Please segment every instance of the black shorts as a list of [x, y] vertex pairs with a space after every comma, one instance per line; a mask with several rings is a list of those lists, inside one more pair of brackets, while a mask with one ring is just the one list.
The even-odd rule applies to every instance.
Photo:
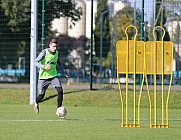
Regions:
[[55, 88], [58, 87], [62, 87], [60, 80], [59, 81], [58, 77], [53, 77], [55, 78], [43, 79], [39, 79], [38, 82], [38, 87], [40, 95], [42, 92], [43, 94], [45, 93], [41, 91], [46, 91], [46, 90], [50, 84]]

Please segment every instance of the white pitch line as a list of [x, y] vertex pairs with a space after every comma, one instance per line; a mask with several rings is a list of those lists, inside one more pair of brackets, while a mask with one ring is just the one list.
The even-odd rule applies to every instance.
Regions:
[[[59, 122], [66, 121], [66, 119], [59, 119], [55, 120], [0, 120], [0, 123], [5, 123], [8, 122], [6, 123], [11, 122]], [[67, 119], [71, 121], [73, 120], [74, 121], [78, 121], [78, 120], [82, 121], [86, 121], [90, 119]], [[167, 119], [170, 121], [181, 121], [181, 118], [176, 118], [178, 119]], [[121, 119], [97, 119], [100, 120], [107, 120], [105, 121], [109, 120], [113, 120], [112, 121], [116, 120], [119, 121], [117, 120], [121, 121]], [[140, 119], [140, 121], [147, 121], [151, 120], [147, 118], [144, 118]], [[129, 121], [132, 121], [134, 119], [129, 119]], [[157, 120], [160, 121], [160, 120], [161, 119]]]
[[0, 120], [1, 123], [6, 122], [56, 122], [65, 121], [65, 119], [60, 119], [58, 120]]

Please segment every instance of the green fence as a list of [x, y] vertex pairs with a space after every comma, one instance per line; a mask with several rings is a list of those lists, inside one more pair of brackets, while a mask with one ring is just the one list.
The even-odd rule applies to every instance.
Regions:
[[[166, 34], [164, 39], [174, 42], [175, 51], [174, 54], [174, 63], [173, 70], [175, 83], [179, 83], [181, 75], [181, 70], [180, 57], [181, 53], [180, 42], [180, 7], [181, 3], [180, 0], [176, 0], [173, 2], [170, 0], [135, 0], [116, 1], [101, 0], [103, 1], [93, 0], [93, 46], [92, 81], [98, 83], [116, 83], [116, 52], [115, 45], [118, 40], [125, 40], [124, 31], [129, 24], [135, 25], [138, 29], [138, 40], [151, 41], [153, 40], [152, 31], [154, 27], [159, 25], [164, 27], [166, 30]], [[38, 0], [38, 38], [37, 55], [43, 49], [47, 47], [47, 43], [49, 39], [54, 37], [58, 38], [59, 45], [58, 49], [61, 53], [61, 61], [66, 71], [70, 74], [72, 82], [89, 82], [90, 70], [90, 50], [91, 28], [91, 0], [70, 0], [66, 1], [54, 0]], [[30, 42], [31, 20], [31, 0], [1, 0], [0, 5], [0, 82], [24, 82], [29, 83], [30, 75]], [[130, 40], [134, 35], [134, 31], [129, 30]], [[59, 72], [59, 76], [61, 76], [61, 72]], [[160, 35], [158, 32], [158, 39]]]

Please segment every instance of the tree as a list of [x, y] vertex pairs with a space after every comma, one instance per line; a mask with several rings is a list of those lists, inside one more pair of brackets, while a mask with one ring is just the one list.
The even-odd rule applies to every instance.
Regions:
[[[126, 39], [125, 30], [127, 26], [135, 24], [134, 23], [134, 8], [130, 6], [125, 6], [122, 10], [118, 11], [114, 18], [115, 20], [115, 30], [116, 42], [121, 39]], [[140, 25], [139, 27], [141, 19], [141, 14], [140, 10], [136, 10], [136, 20], [137, 26], [136, 26], [139, 32], [140, 29]], [[128, 30], [128, 35], [129, 39], [133, 38], [135, 34], [135, 30], [134, 29], [132, 30]], [[141, 38], [138, 36], [140, 36], [138, 33], [137, 38]]]
[[[14, 68], [17, 68], [17, 64], [19, 56], [24, 57], [26, 57], [26, 73], [28, 79], [29, 75], [29, 71], [30, 53], [30, 22], [31, 19], [30, 14], [31, 4], [31, 0], [1, 0], [0, 3], [0, 12], [1, 16], [0, 21], [0, 48], [1, 50], [0, 55], [2, 59], [0, 61], [1, 67], [5, 68], [9, 62], [10, 63], [12, 64]], [[68, 17], [72, 20], [72, 25], [76, 24], [74, 22], [80, 19], [81, 12], [82, 12], [80, 7], [77, 7], [75, 2], [71, 0], [45, 0], [45, 22], [46, 20], [45, 27], [45, 36], [48, 37], [48, 35], [53, 34], [50, 30], [51, 21], [55, 18], [64, 17]], [[38, 0], [39, 7], [38, 8], [38, 25], [39, 33], [41, 33], [41, 21], [42, 5], [42, 0]], [[42, 35], [39, 35], [39, 41], [41, 36]]]
[[[100, 55], [100, 39], [101, 35], [100, 30], [101, 26], [100, 23], [100, 19], [101, 13], [102, 13], [106, 11], [107, 10], [108, 10], [107, 0], [99, 0], [97, 6], [98, 7], [97, 10], [97, 15], [95, 19], [95, 28], [94, 32], [95, 46], [96, 57], [99, 57]], [[102, 26], [102, 57], [106, 57], [108, 52], [110, 49], [110, 34], [109, 17], [109, 12], [108, 12], [104, 13], [102, 23], [101, 22]]]
[[1, 0], [0, 7], [1, 14], [0, 23], [1, 28], [0, 29], [0, 46], [1, 50], [0, 54], [1, 58], [4, 58], [1, 61], [1, 67], [5, 68], [8, 64], [12, 64], [14, 66], [12, 67], [17, 67], [17, 65], [18, 57], [23, 56], [29, 56], [27, 55], [28, 51], [26, 49], [30, 47], [27, 47], [27, 42], [29, 42], [29, 36], [30, 10], [29, 12], [30, 6], [30, 1], [21, 1], [13, 0], [9, 1], [5, 0]]
[[[82, 14], [82, 9], [81, 7], [77, 7], [77, 3], [76, 5], [75, 1], [69, 0], [45, 0], [45, 17], [45, 30], [44, 28], [45, 34], [45, 38], [50, 36], [51, 34], [52, 36], [52, 31], [50, 30], [51, 26], [51, 21], [53, 21], [53, 19], [63, 17], [68, 17], [70, 20], [72, 24], [69, 26], [74, 26], [76, 21], [78, 21], [80, 18]], [[39, 6], [38, 13], [42, 13], [42, 0], [39, 0]], [[42, 25], [42, 14], [39, 14], [38, 19], [39, 17], [39, 27], [43, 26]], [[41, 33], [41, 28], [39, 28], [39, 33]]]
[[[170, 41], [170, 37], [168, 32], [164, 25], [165, 25], [167, 19], [166, 16], [165, 7], [166, 6], [162, 5], [162, 0], [156, 0], [156, 10], [155, 15], [156, 13], [155, 17], [157, 18], [156, 26], [162, 26], [165, 30], [165, 35], [163, 39], [165, 41]], [[157, 40], [160, 40], [162, 36], [162, 33], [160, 31], [156, 31], [156, 34]]]
[[[113, 42], [116, 42], [121, 39], [126, 39], [125, 30], [127, 26], [135, 24], [134, 23], [134, 11], [133, 7], [129, 6], [125, 6], [122, 10], [118, 11], [114, 16], [112, 22], [115, 22], [109, 25], [113, 26], [114, 23], [114, 34], [112, 35], [115, 41]], [[111, 66], [112, 63], [114, 63], [113, 56], [114, 55], [112, 51], [114, 50], [112, 49], [108, 52], [107, 56], [103, 61], [103, 66]], [[137, 25], [139, 25], [140, 25], [141, 15], [140, 10], [137, 9], [136, 12], [136, 21]], [[128, 35], [129, 39], [131, 39], [133, 38], [135, 34], [135, 30], [133, 29], [129, 30], [128, 31]], [[140, 27], [138, 26], [137, 27], [137, 28], [139, 32]], [[138, 33], [137, 38], [140, 38], [139, 35]]]

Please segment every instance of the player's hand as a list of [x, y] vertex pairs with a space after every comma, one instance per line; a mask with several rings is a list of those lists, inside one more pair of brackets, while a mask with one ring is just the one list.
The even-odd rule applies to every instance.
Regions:
[[69, 78], [71, 77], [67, 74], [65, 74], [66, 79], [67, 78]]
[[49, 70], [51, 69], [51, 66], [49, 65], [45, 65], [44, 69]]

